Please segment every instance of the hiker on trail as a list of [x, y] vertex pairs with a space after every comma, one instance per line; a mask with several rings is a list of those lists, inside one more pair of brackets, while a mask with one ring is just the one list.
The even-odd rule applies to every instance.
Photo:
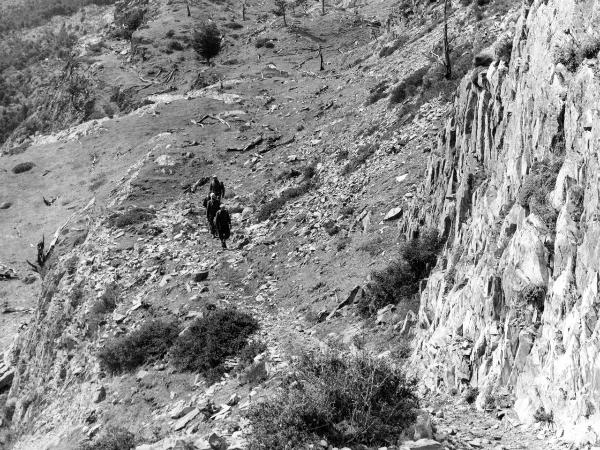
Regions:
[[207, 204], [206, 208], [206, 212], [207, 218], [209, 225], [209, 230], [213, 237], [216, 238], [215, 217], [220, 207], [220, 202], [214, 193], [210, 193], [210, 199]]
[[227, 248], [226, 244], [226, 240], [230, 237], [230, 230], [231, 222], [230, 215], [228, 211], [222, 204], [216, 215], [215, 220], [215, 224], [218, 236], [221, 241], [223, 249]]
[[213, 175], [210, 185], [209, 190], [210, 193], [214, 193], [215, 195], [219, 200], [225, 196], [225, 189], [224, 184], [220, 181], [218, 179], [216, 175]]

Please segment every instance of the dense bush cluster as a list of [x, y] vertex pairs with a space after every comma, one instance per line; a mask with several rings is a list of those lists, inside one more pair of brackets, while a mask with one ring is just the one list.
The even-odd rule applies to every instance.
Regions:
[[365, 355], [333, 354], [320, 355], [311, 353], [305, 355], [294, 365], [292, 375], [283, 380], [280, 391], [271, 399], [253, 406], [248, 415], [253, 429], [249, 436], [249, 449], [293, 449], [316, 443], [321, 439], [326, 439], [329, 444], [341, 447], [359, 444], [371, 446], [396, 445], [401, 433], [412, 424], [418, 404], [415, 381], [408, 379], [401, 369], [382, 360]]
[[177, 369], [185, 371], [194, 371], [202, 374], [211, 381], [217, 380], [224, 373], [226, 360], [238, 356], [243, 363], [250, 363], [257, 354], [265, 350], [264, 344], [258, 341], [248, 342], [251, 335], [258, 330], [259, 324], [251, 315], [232, 309], [218, 309], [206, 312], [205, 316], [196, 320], [182, 332], [178, 322], [152, 319], [143, 323], [141, 327], [124, 336], [117, 337], [107, 342], [103, 349], [99, 350], [98, 357], [103, 367], [112, 373], [130, 371], [144, 364], [159, 360], [167, 355], [169, 360]]
[[529, 209], [530, 212], [535, 214], [543, 220], [547, 226], [553, 227], [557, 218], [557, 212], [551, 204], [548, 195], [554, 188], [560, 168], [562, 165], [562, 159], [553, 162], [548, 160], [538, 161], [533, 164], [529, 174], [525, 178], [519, 191], [517, 200], [520, 205]]
[[560, 46], [555, 47], [553, 51], [553, 59], [555, 64], [562, 64], [571, 72], [575, 72], [585, 59], [596, 58], [600, 50], [600, 37], [596, 36], [586, 35], [580, 42], [576, 42], [573, 37]]
[[115, 213], [109, 216], [107, 220], [108, 225], [117, 228], [123, 228], [132, 225], [134, 225], [148, 221], [155, 217], [155, 212], [151, 209], [139, 207], [135, 207], [122, 213]]
[[426, 277], [436, 264], [438, 255], [441, 248], [442, 242], [435, 231], [423, 231], [419, 237], [403, 244], [400, 249], [398, 258], [390, 262], [388, 266], [379, 271], [374, 271], [371, 275], [371, 280], [367, 286], [368, 294], [358, 306], [359, 311], [363, 316], [367, 317], [373, 314], [379, 309], [389, 304], [396, 304], [403, 299], [409, 298], [418, 292], [419, 282]]
[[117, 338], [108, 342], [98, 354], [98, 356], [104, 367], [111, 372], [115, 373], [132, 370], [148, 362], [155, 361], [165, 356], [173, 344], [180, 331], [178, 326], [172, 322], [157, 320], [146, 321], [139, 329], [133, 331], [125, 336]]

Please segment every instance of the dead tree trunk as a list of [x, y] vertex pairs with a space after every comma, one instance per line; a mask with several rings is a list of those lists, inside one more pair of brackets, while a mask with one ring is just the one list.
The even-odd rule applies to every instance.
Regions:
[[245, 21], [246, 21], [246, 4], [245, 0], [242, 4], [242, 20]]
[[186, 1], [187, 17], [191, 17], [191, 12], [189, 4], [189, 1]]
[[324, 67], [323, 54], [321, 45], [319, 43], [318, 49], [320, 61], [320, 71], [324, 71]]
[[323, 15], [325, 15], [325, 0], [321, 0], [322, 14]]
[[452, 75], [452, 71], [451, 64], [449, 44], [448, 33], [448, 0], [445, 0], [444, 5], [444, 50], [443, 48], [444, 54], [444, 58], [445, 78], [450, 79]]

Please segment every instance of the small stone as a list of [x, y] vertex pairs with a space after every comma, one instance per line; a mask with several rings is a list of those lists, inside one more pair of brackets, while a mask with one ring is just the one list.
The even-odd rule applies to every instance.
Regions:
[[9, 209], [12, 205], [12, 203], [10, 202], [2, 202], [4, 203], [0, 203], [0, 210]]
[[200, 413], [199, 409], [195, 408], [194, 408], [184, 416], [180, 419], [173, 425], [173, 429], [174, 431], [178, 431], [184, 428]]
[[224, 438], [223, 438], [215, 433], [212, 433], [208, 439], [209, 444], [212, 450], [223, 450], [227, 449], [227, 443]]
[[234, 393], [229, 399], [227, 402], [227, 405], [230, 406], [235, 406], [240, 400], [240, 396], [236, 393]]

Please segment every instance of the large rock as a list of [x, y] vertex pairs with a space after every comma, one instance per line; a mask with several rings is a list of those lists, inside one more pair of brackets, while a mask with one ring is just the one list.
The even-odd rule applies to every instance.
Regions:
[[438, 442], [434, 440], [430, 439], [421, 439], [416, 441], [406, 441], [400, 446], [400, 450], [443, 450], [444, 447]]
[[174, 431], [178, 431], [184, 428], [194, 419], [200, 414], [200, 410], [197, 408], [195, 408], [189, 412], [184, 416], [178, 420], [173, 424], [173, 429]]

